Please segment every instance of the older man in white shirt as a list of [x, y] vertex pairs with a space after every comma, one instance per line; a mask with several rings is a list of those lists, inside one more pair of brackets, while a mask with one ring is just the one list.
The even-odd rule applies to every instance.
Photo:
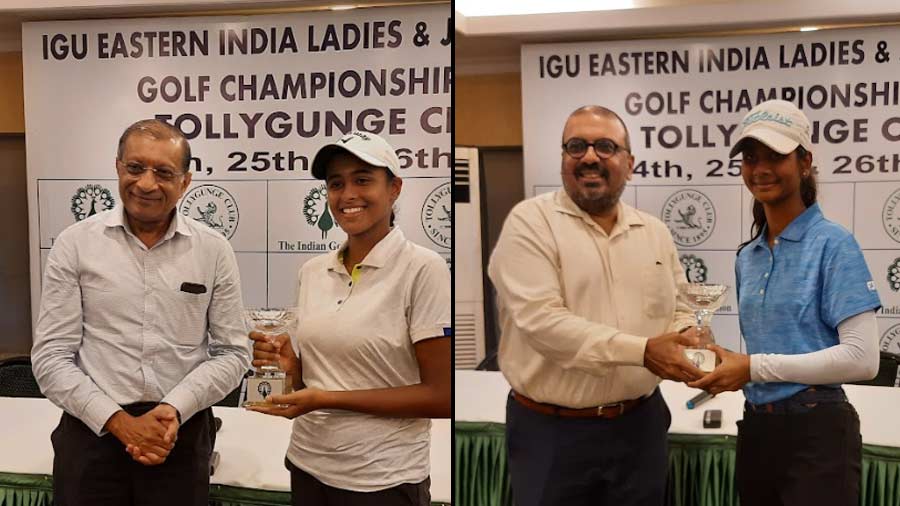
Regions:
[[694, 330], [677, 332], [692, 326], [693, 316], [685, 304], [677, 302], [676, 285], [686, 279], [670, 234], [663, 222], [623, 203], [619, 200], [634, 164], [626, 126], [614, 112], [599, 106], [584, 106], [571, 114], [564, 128], [561, 171], [564, 189], [520, 202], [510, 213], [491, 258], [489, 274], [496, 287], [502, 331], [498, 364], [512, 388], [507, 407], [507, 437], [513, 493], [517, 506], [613, 504], [618, 505], [662, 505], [666, 480], [666, 435], [671, 416], [657, 386], [661, 377], [681, 381], [697, 379], [703, 374], [683, 356], [683, 346], [699, 344]]
[[44, 395], [65, 411], [51, 438], [54, 449], [54, 503], [64, 505], [172, 504], [208, 505], [208, 461], [211, 451], [211, 406], [235, 388], [251, 364], [236, 259], [223, 235], [175, 211], [176, 204], [191, 182], [189, 143], [180, 131], [158, 120], [143, 120], [132, 125], [122, 134], [116, 159], [121, 205], [72, 225], [59, 235], [48, 257], [42, 285], [41, 307], [32, 355], [34, 373]]

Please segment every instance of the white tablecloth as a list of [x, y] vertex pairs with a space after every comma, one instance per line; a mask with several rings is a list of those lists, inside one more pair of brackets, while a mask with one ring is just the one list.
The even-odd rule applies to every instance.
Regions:
[[[737, 435], [736, 421], [742, 418], [744, 398], [742, 392], [727, 392], [708, 400], [693, 410], [686, 409], [686, 401], [701, 392], [680, 383], [664, 380], [659, 386], [672, 414], [672, 423], [668, 432], [679, 434], [718, 434]], [[476, 421], [505, 423], [506, 398], [511, 388], [501, 373], [484, 371], [455, 371], [455, 419], [459, 421]], [[848, 385], [843, 385], [849, 399], [860, 415], [862, 437], [865, 444], [900, 447], [900, 430], [897, 423], [900, 418], [900, 388]], [[708, 409], [721, 409], [723, 414], [722, 427], [718, 429], [704, 429], [702, 423], [703, 412]]]
[[[291, 431], [291, 421], [236, 408], [213, 407], [214, 415], [222, 419], [222, 426], [217, 435], [215, 449], [220, 455], [220, 463], [210, 483], [247, 488], [280, 491], [290, 491], [290, 476], [283, 463]], [[0, 411], [3, 420], [0, 432], [0, 472], [9, 473], [52, 475], [53, 453], [49, 435], [59, 422], [61, 410], [45, 399], [15, 398], [0, 398]], [[451, 424], [449, 420], [433, 420], [431, 438], [431, 492], [433, 501], [450, 502], [451, 494]]]

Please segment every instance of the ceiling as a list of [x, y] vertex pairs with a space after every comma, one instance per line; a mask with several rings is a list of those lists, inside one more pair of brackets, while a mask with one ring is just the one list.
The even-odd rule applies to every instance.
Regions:
[[457, 75], [487, 73], [518, 72], [520, 64], [520, 47], [525, 43], [612, 40], [778, 32], [797, 30], [801, 27], [816, 26], [824, 29], [865, 25], [900, 23], [900, 3], [895, 0], [871, 0], [851, 2], [840, 0], [633, 0], [634, 7], [629, 9], [506, 16], [467, 16], [456, 12], [455, 71]]

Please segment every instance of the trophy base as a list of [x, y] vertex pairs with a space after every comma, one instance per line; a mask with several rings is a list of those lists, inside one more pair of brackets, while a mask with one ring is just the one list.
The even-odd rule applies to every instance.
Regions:
[[[247, 378], [246, 399], [242, 406], [273, 406], [273, 404], [266, 402], [266, 398], [274, 394], [284, 394], [289, 392], [288, 384], [288, 379], [284, 371], [276, 370], [260, 370], [253, 376]], [[278, 405], [281, 407], [289, 407], [286, 405]]]
[[687, 359], [703, 372], [712, 372], [715, 367], [717, 358], [715, 354], [712, 350], [702, 349], [686, 349], [684, 352]]

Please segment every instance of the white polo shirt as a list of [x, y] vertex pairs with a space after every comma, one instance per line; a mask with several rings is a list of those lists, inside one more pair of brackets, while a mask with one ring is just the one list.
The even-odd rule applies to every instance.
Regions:
[[[449, 333], [451, 314], [450, 273], [443, 258], [434, 252], [408, 241], [398, 228], [394, 229], [376, 245], [356, 268], [351, 279], [340, 259], [346, 244], [337, 252], [317, 257], [304, 264], [299, 271], [298, 322], [293, 345], [301, 354], [303, 382], [309, 387], [330, 391], [364, 390], [406, 386], [421, 383], [413, 343]], [[328, 485], [342, 489], [366, 492], [387, 489], [403, 483], [417, 483], [429, 476], [430, 419], [417, 418], [390, 418], [343, 410], [318, 410], [296, 418], [287, 457], [293, 464]]]

